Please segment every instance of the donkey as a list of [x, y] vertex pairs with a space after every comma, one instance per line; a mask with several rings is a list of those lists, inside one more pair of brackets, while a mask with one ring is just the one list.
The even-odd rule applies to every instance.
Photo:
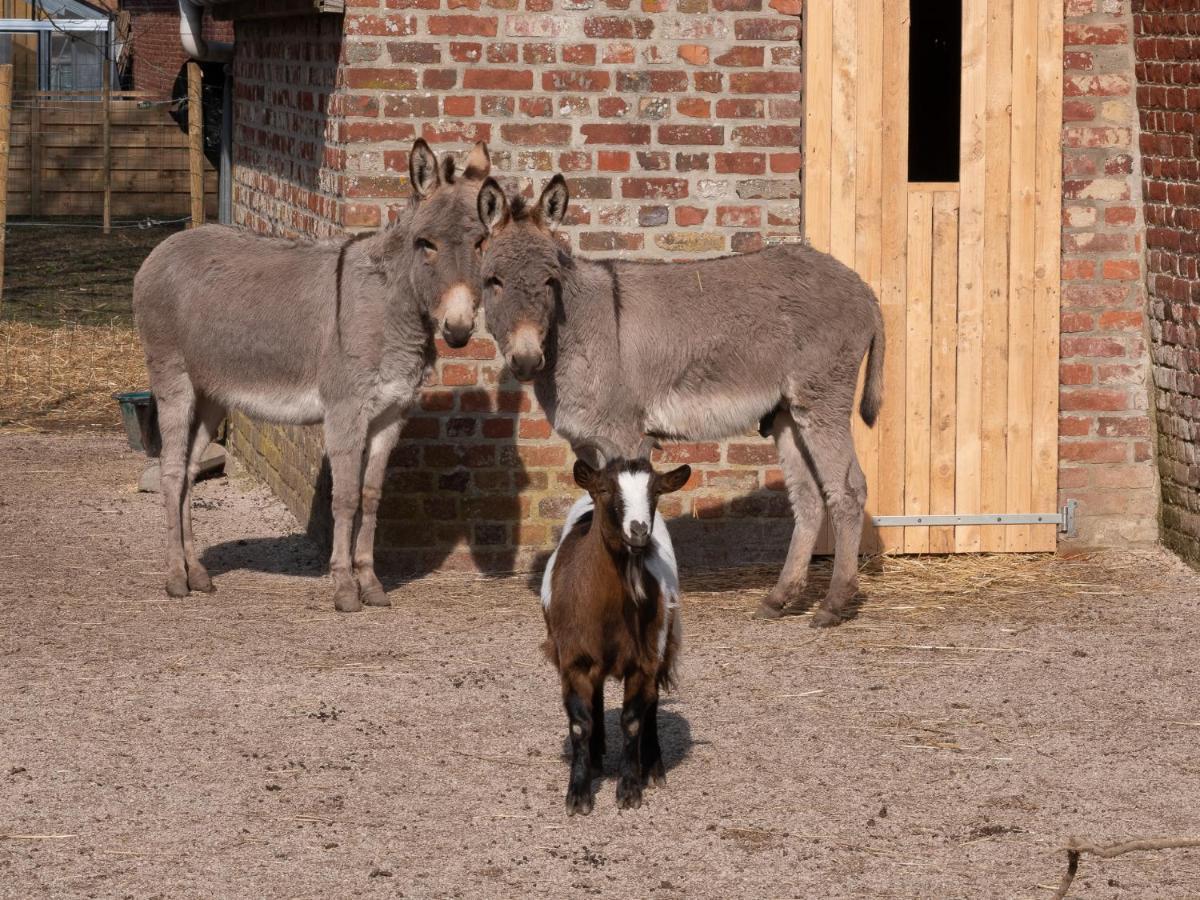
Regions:
[[[410, 156], [411, 203], [395, 224], [378, 233], [321, 242], [272, 239], [212, 225], [169, 237], [150, 254], [135, 278], [133, 304], [162, 430], [161, 480], [168, 534], [166, 591], [175, 598], [214, 588], [197, 554], [191, 527], [191, 491], [201, 455], [228, 409], [237, 409], [254, 418], [289, 424], [322, 424], [332, 474], [334, 531], [331, 564], [335, 608], [345, 613], [390, 603], [374, 571], [373, 548], [383, 477], [405, 415], [435, 357], [433, 337], [439, 331], [450, 346], [463, 347], [471, 338], [478, 305], [478, 268], [485, 232], [477, 217], [476, 195], [491, 167], [485, 144], [475, 145], [459, 178], [450, 155], [439, 161], [424, 140], [415, 141]], [[352, 532], [361, 501], [361, 520], [356, 540]]]
[[574, 480], [588, 492], [570, 510], [560, 542], [544, 573], [541, 595], [548, 636], [543, 649], [559, 671], [564, 705], [569, 719], [572, 759], [566, 805], [568, 815], [592, 812], [591, 778], [601, 770], [605, 750], [603, 689], [606, 678], [623, 679], [625, 688], [621, 722], [625, 741], [616, 796], [619, 808], [639, 808], [645, 783], [664, 784], [665, 774], [657, 732], [658, 692], [671, 683], [681, 635], [678, 576], [672, 543], [662, 516], [657, 511], [657, 497], [682, 488], [692, 471], [685, 465], [665, 473], [656, 473], [647, 461], [616, 459], [598, 471], [579, 459], [574, 466]]
[[884, 333], [880, 307], [870, 288], [849, 267], [807, 246], [784, 245], [745, 255], [668, 264], [614, 259], [592, 261], [574, 258], [550, 231], [562, 222], [570, 198], [564, 178], [556, 174], [533, 206], [507, 198], [493, 178], [485, 182], [478, 196], [479, 215], [489, 234], [481, 264], [486, 322], [516, 378], [534, 382], [536, 395], [554, 428], [588, 459], [645, 454], [657, 440], [710, 440], [743, 433], [756, 424], [775, 439], [796, 522], [788, 555], [777, 583], [760, 605], [759, 615], [773, 619], [801, 598], [824, 507], [830, 512], [835, 536], [835, 562], [831, 586], [810, 624], [825, 628], [841, 622], [845, 605], [857, 592], [858, 553], [866, 498], [866, 482], [855, 455], [849, 423], [861, 361], [867, 355], [865, 391], [858, 411], [873, 426], [882, 400]]

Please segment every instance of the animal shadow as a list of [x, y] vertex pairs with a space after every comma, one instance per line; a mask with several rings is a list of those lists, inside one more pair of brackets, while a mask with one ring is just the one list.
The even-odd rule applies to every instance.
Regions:
[[317, 578], [326, 575], [327, 563], [316, 543], [305, 533], [295, 533], [282, 536], [241, 539], [207, 546], [201, 553], [201, 561], [212, 577], [238, 570], [251, 570], [263, 573]]

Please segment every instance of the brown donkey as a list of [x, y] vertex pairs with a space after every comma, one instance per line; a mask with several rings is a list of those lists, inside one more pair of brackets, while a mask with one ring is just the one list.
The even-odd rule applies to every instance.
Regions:
[[[205, 227], [172, 236], [153, 251], [135, 277], [133, 303], [162, 430], [161, 480], [167, 519], [167, 592], [174, 597], [214, 589], [193, 543], [190, 496], [200, 457], [228, 409], [269, 421], [293, 424], [322, 424], [332, 473], [334, 533], [331, 562], [335, 607], [342, 612], [390, 604], [374, 570], [373, 549], [377, 512], [387, 460], [434, 355], [433, 337], [438, 328], [451, 346], [464, 346], [471, 336], [478, 303], [478, 262], [485, 233], [476, 213], [476, 194], [491, 168], [485, 145], [476, 144], [459, 179], [452, 156], [439, 162], [426, 143], [418, 139], [409, 155], [413, 202], [394, 225], [375, 234], [320, 242], [271, 239], [224, 227]], [[361, 500], [362, 516], [356, 540], [352, 531]]]
[[687, 465], [665, 473], [656, 473], [645, 460], [615, 460], [599, 471], [580, 460], [575, 464], [574, 479], [588, 493], [572, 506], [559, 544], [544, 573], [541, 595], [548, 636], [543, 648], [560, 673], [563, 700], [569, 722], [572, 759], [566, 803], [567, 814], [588, 814], [593, 808], [591, 779], [600, 769], [605, 747], [603, 686], [608, 677], [625, 680], [621, 721], [624, 745], [616, 796], [620, 808], [638, 808], [646, 781], [663, 784], [665, 776], [657, 730], [658, 690], [670, 683], [680, 641], [678, 573], [670, 537], [656, 503], [660, 495], [681, 489], [691, 474]]
[[536, 394], [555, 430], [587, 457], [640, 455], [655, 439], [710, 440], [741, 434], [757, 424], [774, 434], [795, 517], [795, 526], [784, 570], [759, 611], [770, 618], [801, 597], [823, 512], [829, 510], [835, 535], [835, 565], [830, 589], [812, 620], [814, 627], [839, 624], [846, 603], [857, 591], [858, 556], [867, 487], [851, 441], [850, 420], [861, 360], [868, 356], [866, 384], [859, 413], [873, 425], [882, 401], [884, 334], [879, 306], [870, 288], [846, 265], [805, 245], [784, 245], [741, 256], [666, 264], [647, 261], [574, 259], [550, 231], [562, 221], [569, 200], [566, 182], [557, 174], [533, 207], [508, 199], [491, 178], [479, 193], [479, 215], [490, 232], [481, 266], [487, 324], [517, 378], [534, 381]]

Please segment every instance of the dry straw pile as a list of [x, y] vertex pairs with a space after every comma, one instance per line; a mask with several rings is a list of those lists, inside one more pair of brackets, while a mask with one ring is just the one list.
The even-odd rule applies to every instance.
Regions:
[[117, 426], [120, 421], [118, 406], [111, 398], [112, 392], [144, 388], [147, 383], [143, 355], [136, 331], [128, 327], [114, 325], [88, 326], [75, 324], [52, 327], [9, 321], [0, 323], [0, 426], [47, 427], [81, 425]]

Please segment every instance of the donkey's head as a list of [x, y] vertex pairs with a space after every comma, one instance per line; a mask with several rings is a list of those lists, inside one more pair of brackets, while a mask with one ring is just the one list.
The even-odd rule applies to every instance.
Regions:
[[520, 197], [510, 202], [493, 178], [485, 182], [478, 195], [478, 217], [488, 234], [481, 264], [487, 325], [515, 377], [523, 381], [531, 380], [545, 365], [545, 343], [560, 296], [563, 269], [570, 259], [550, 230], [562, 222], [570, 198], [565, 180], [560, 173], [548, 183], [535, 206], [527, 206]]
[[409, 268], [410, 283], [425, 315], [450, 346], [463, 347], [470, 340], [479, 303], [479, 264], [486, 232], [478, 217], [476, 197], [490, 170], [490, 160], [485, 143], [477, 143], [468, 157], [464, 171], [456, 175], [454, 157], [446, 153], [440, 162], [424, 140], [417, 139], [410, 154], [410, 181], [416, 202], [406, 233], [412, 241], [412, 264]]
[[691, 475], [691, 467], [684, 465], [664, 473], [656, 472], [646, 459], [615, 459], [601, 469], [595, 469], [582, 460], [577, 460], [574, 467], [574, 479], [592, 498], [595, 507], [594, 522], [598, 524], [607, 546], [615, 550], [624, 547], [637, 554], [649, 545], [659, 496], [681, 489]]

